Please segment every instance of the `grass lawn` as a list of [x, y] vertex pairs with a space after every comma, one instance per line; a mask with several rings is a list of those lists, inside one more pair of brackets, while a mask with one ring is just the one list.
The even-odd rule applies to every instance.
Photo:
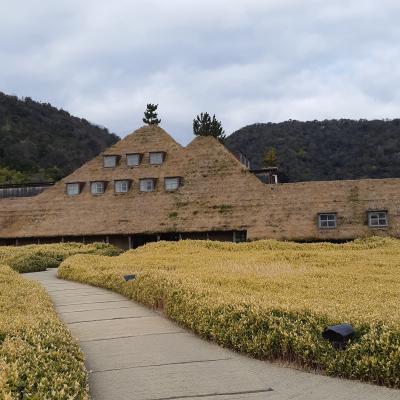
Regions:
[[[300, 244], [288, 242], [266, 241], [239, 244], [199, 241], [161, 242], [148, 245], [112, 258], [93, 255], [77, 255], [64, 260], [58, 273], [61, 277], [109, 288], [153, 307], [161, 308], [167, 316], [204, 337], [226, 346], [262, 359], [279, 360], [332, 375], [358, 379], [400, 388], [400, 240], [384, 238], [370, 238], [344, 244]], [[337, 351], [320, 335], [325, 326], [343, 322], [351, 323], [356, 329], [356, 336], [345, 350]], [[137, 274], [137, 279], [125, 283], [124, 274]]]

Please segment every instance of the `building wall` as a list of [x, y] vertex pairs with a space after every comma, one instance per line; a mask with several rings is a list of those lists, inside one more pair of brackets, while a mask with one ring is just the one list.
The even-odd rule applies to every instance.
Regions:
[[[17, 238], [25, 241], [71, 239], [81, 238], [113, 241], [123, 247], [129, 246], [129, 237], [134, 238], [136, 245], [148, 240], [186, 238], [219, 238], [232, 241], [234, 231], [247, 232], [247, 239], [271, 238], [297, 240], [344, 240], [376, 234], [400, 236], [400, 179], [361, 180], [265, 185], [245, 167], [217, 141], [210, 137], [198, 137], [185, 148], [176, 143], [165, 131], [157, 127], [144, 127], [119, 142], [104, 153], [120, 155], [120, 164], [115, 168], [105, 169], [100, 155], [51, 188], [33, 198], [0, 199], [0, 240], [6, 241]], [[370, 229], [367, 224], [367, 210], [389, 210], [389, 227], [384, 229]], [[338, 226], [332, 230], [320, 230], [317, 225], [317, 215], [324, 212], [337, 212]], [[167, 193], [163, 186], [164, 177], [178, 176], [183, 178], [183, 185], [175, 192]], [[139, 178], [156, 178], [158, 183], [155, 192], [140, 193], [138, 186]], [[113, 182], [118, 179], [131, 179], [132, 187], [127, 194], [114, 194]], [[133, 152], [144, 153], [143, 165], [132, 168], [126, 165], [126, 154]], [[165, 151], [166, 159], [162, 166], [153, 166], [148, 163], [149, 151]], [[97, 196], [90, 193], [90, 181], [105, 180], [109, 182], [105, 193]], [[65, 184], [69, 182], [84, 182], [83, 191], [77, 196], [66, 196]]]
[[[374, 235], [387, 235], [400, 237], [400, 179], [377, 179], [375, 180], [358, 180], [298, 183], [274, 185], [266, 185], [265, 192], [266, 202], [258, 211], [257, 221], [249, 231], [249, 237], [252, 239], [265, 237], [295, 240], [343, 240]], [[385, 228], [369, 228], [367, 212], [379, 210], [388, 210], [389, 226]], [[337, 229], [318, 229], [318, 214], [325, 212], [337, 213]]]

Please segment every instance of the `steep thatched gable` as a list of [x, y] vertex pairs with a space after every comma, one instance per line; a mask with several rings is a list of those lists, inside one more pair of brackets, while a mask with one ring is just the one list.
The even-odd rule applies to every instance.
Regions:
[[[3, 220], [6, 225], [1, 233], [1, 237], [63, 236], [78, 235], [125, 234], [179, 231], [181, 232], [241, 229], [246, 226], [244, 213], [254, 198], [254, 191], [263, 186], [227, 149], [212, 137], [197, 137], [185, 148], [176, 143], [165, 131], [156, 126], [145, 126], [128, 136], [42, 194], [25, 203], [32, 209], [41, 211], [35, 212], [18, 209], [8, 221]], [[145, 178], [155, 178], [157, 187], [154, 192], [145, 193], [139, 192], [139, 180]], [[182, 186], [176, 192], [167, 192], [164, 187], [165, 177], [181, 177]], [[116, 194], [113, 189], [114, 181], [125, 179], [132, 182], [129, 193]], [[65, 192], [65, 184], [79, 181], [82, 185], [82, 192], [76, 196], [68, 196]], [[105, 193], [97, 196], [90, 193], [90, 184], [94, 181], [103, 181], [107, 183]], [[139, 153], [143, 155], [141, 164], [135, 168], [126, 165], [126, 154]], [[149, 152], [165, 152], [165, 159], [162, 165], [149, 165]], [[118, 156], [118, 165], [114, 168], [103, 168], [103, 158], [106, 154]]]

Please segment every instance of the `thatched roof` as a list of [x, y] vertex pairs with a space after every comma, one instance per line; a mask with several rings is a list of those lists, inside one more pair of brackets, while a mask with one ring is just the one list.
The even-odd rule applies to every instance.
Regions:
[[[3, 210], [0, 214], [2, 225], [0, 237], [15, 237], [85, 235], [168, 232], [173, 231], [202, 231], [236, 229], [246, 229], [246, 218], [243, 214], [254, 199], [254, 192], [263, 186], [226, 148], [212, 137], [197, 137], [185, 148], [178, 144], [162, 128], [155, 126], [145, 126], [132, 133], [97, 157], [86, 164], [42, 194], [21, 203], [10, 200], [4, 204]], [[183, 177], [183, 186], [175, 192], [165, 192], [163, 181], [164, 177]], [[140, 178], [157, 178], [157, 183], [155, 192], [143, 193], [139, 191], [138, 183]], [[128, 179], [132, 181], [132, 186], [127, 194], [115, 194], [113, 188], [113, 180]], [[66, 196], [65, 191], [65, 183], [85, 182], [82, 193], [76, 196]], [[95, 196], [90, 193], [90, 185], [92, 181], [109, 181], [104, 194]], [[125, 155], [130, 153], [143, 153], [142, 163], [137, 167], [127, 167]], [[163, 165], [150, 165], [148, 161], [149, 152], [159, 152], [167, 154]], [[116, 168], [103, 168], [103, 155], [119, 155], [119, 162]]]
[[[44, 237], [88, 235], [138, 234], [170, 232], [191, 232], [233, 230], [247, 230], [249, 239], [270, 237], [290, 239], [343, 239], [376, 234], [389, 234], [400, 237], [400, 179], [365, 180], [299, 183], [278, 185], [264, 185], [222, 145], [212, 137], [196, 137], [186, 148], [179, 145], [162, 128], [155, 126], [145, 126], [132, 133], [97, 157], [43, 193], [35, 197], [23, 199], [0, 199], [0, 238]], [[370, 229], [366, 223], [366, 211], [376, 209], [388, 209], [390, 228], [382, 229]], [[336, 212], [338, 216], [338, 228], [333, 230], [318, 230], [317, 217], [319, 212]], [[182, 177], [183, 186], [174, 192], [166, 192], [163, 183], [164, 177]], [[155, 192], [142, 193], [138, 190], [140, 178], [157, 178], [157, 183]], [[127, 179], [133, 182], [128, 194], [114, 194], [113, 180]], [[85, 182], [82, 193], [76, 196], [66, 196], [65, 185], [69, 182]], [[90, 192], [91, 181], [109, 181], [104, 194], [94, 196]], [[126, 154], [143, 153], [143, 160], [139, 167], [127, 167]], [[149, 165], [149, 152], [165, 152], [166, 156], [163, 165]], [[103, 168], [103, 155], [118, 155], [119, 162], [116, 168]]]

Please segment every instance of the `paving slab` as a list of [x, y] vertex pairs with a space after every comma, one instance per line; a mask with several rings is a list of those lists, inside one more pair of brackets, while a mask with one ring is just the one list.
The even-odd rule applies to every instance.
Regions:
[[[237, 359], [226, 360], [155, 366], [100, 372], [94, 373], [90, 375], [89, 385], [94, 389], [92, 393], [95, 399], [100, 395], [107, 399], [120, 400], [133, 399], [137, 400], [154, 399], [166, 399], [174, 397], [201, 396], [226, 393], [249, 392], [261, 392], [268, 394], [271, 390], [267, 383], [245, 369], [241, 368], [241, 363]], [[152, 387], [150, 397], [148, 387]]]
[[119, 319], [132, 317], [136, 317], [153, 316], [154, 314], [150, 311], [143, 308], [129, 307], [124, 307], [122, 308], [114, 308], [95, 310], [90, 310], [78, 312], [60, 313], [63, 320], [67, 323], [77, 323], [94, 321], [99, 320]]
[[[206, 396], [201, 397], [202, 400], [263, 400], [276, 399], [273, 391], [267, 393], [263, 391], [258, 393], [257, 391], [252, 393], [247, 392], [235, 394], [231, 393], [227, 394], [221, 394]], [[185, 397], [184, 400], [199, 400], [198, 396], [194, 397]]]
[[56, 309], [59, 313], [64, 314], [72, 312], [77, 312], [95, 310], [118, 309], [124, 307], [130, 307], [133, 303], [129, 300], [118, 300], [110, 302], [101, 302], [89, 303], [80, 304], [82, 303], [59, 306], [56, 305]]
[[119, 337], [136, 336], [152, 334], [160, 334], [180, 332], [184, 330], [164, 319], [159, 316], [145, 316], [143, 317], [134, 317], [117, 320], [102, 320], [86, 322], [74, 324], [69, 324], [69, 328], [74, 336], [79, 338], [80, 341], [101, 340]]
[[87, 363], [90, 370], [95, 372], [116, 369], [136, 368], [143, 366], [153, 366], [165, 364], [182, 363], [220, 359], [230, 359], [232, 356], [231, 352], [225, 350], [213, 344], [206, 342], [200, 348], [198, 345], [198, 339], [188, 332], [164, 334], [161, 341], [159, 335], [148, 335], [114, 339], [109, 341], [99, 341], [81, 342], [81, 348], [84, 352], [87, 358]]
[[179, 327], [159, 314], [108, 290], [57, 279], [55, 270], [23, 275], [28, 278], [37, 280], [48, 290], [57, 311], [77, 339], [86, 356], [86, 364], [89, 371], [90, 392], [94, 400], [142, 400], [204, 399], [209, 400], [289, 400], [400, 400], [400, 391], [353, 381], [332, 378], [284, 367], [271, 363], [252, 359], [203, 340]]
[[120, 301], [124, 299], [122, 296], [117, 297], [112, 293], [99, 293], [95, 294], [89, 294], [72, 296], [70, 295], [62, 296], [64, 295], [50, 296], [56, 304], [60, 303], [60, 305], [79, 304], [97, 302], [102, 301], [100, 302], [113, 301]]
[[97, 288], [80, 287], [72, 288], [55, 288], [57, 289], [46, 287], [47, 292], [52, 296], [73, 296], [91, 294], [98, 294]]

